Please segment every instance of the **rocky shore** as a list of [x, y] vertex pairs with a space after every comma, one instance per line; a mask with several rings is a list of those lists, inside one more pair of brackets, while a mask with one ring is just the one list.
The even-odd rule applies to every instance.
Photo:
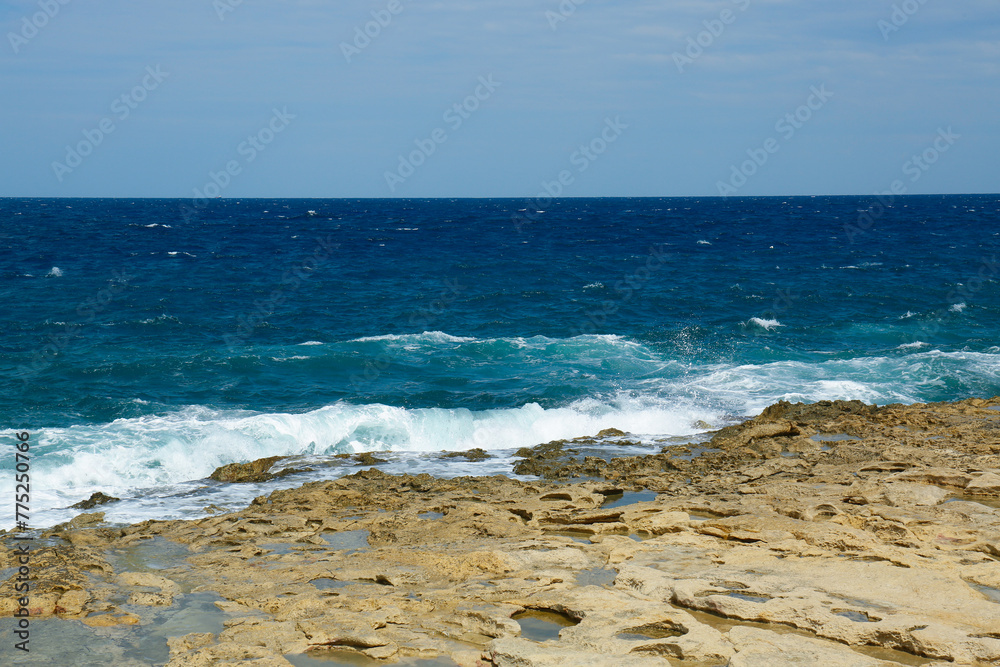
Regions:
[[[486, 476], [444, 479], [369, 471], [259, 497], [244, 511], [191, 521], [153, 521], [122, 528], [105, 526], [99, 512], [81, 515], [35, 540], [31, 613], [36, 633], [75, 638], [95, 661], [52, 664], [284, 665], [329, 664], [460, 665], [464, 667], [581, 667], [839, 665], [1000, 665], [1000, 401], [999, 397], [944, 404], [874, 407], [858, 402], [778, 403], [751, 421], [718, 430], [707, 444], [665, 448], [660, 454], [610, 459], [578, 456], [572, 440], [522, 450], [515, 472], [539, 476], [540, 482]], [[11, 569], [4, 570], [0, 615], [9, 618], [17, 608]], [[7, 534], [0, 567], [17, 567]]]

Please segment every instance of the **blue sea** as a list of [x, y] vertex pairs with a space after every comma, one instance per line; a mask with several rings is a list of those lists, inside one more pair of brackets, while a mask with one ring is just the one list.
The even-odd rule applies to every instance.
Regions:
[[[879, 404], [939, 401], [1000, 395], [1000, 196], [568, 199], [300, 200], [0, 199], [0, 318], [0, 437], [5, 443], [0, 490], [14, 496], [14, 431], [31, 434], [32, 525], [43, 528], [76, 515], [68, 506], [100, 490], [123, 500], [103, 508], [110, 522], [205, 516], [207, 511], [237, 508], [269, 490], [352, 473], [362, 467], [336, 454], [384, 451], [382, 470], [442, 475], [510, 473], [516, 448], [618, 428], [634, 435], [636, 453], [696, 439], [782, 400], [858, 399]], [[219, 484], [206, 478], [219, 465], [273, 455], [292, 457], [278, 465], [312, 470], [251, 486]], [[494, 457], [478, 464], [440, 456], [441, 450], [487, 449]], [[13, 526], [13, 510], [7, 502], [0, 528]]]

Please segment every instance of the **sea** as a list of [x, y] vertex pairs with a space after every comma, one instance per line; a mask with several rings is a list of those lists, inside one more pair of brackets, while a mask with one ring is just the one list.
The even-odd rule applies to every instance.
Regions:
[[[50, 527], [83, 511], [69, 507], [99, 491], [122, 500], [98, 508], [110, 523], [197, 517], [244, 507], [256, 496], [369, 468], [342, 454], [375, 452], [381, 470], [441, 476], [511, 474], [517, 448], [620, 429], [629, 437], [600, 439], [590, 447], [600, 455], [654, 452], [677, 443], [703, 442], [709, 430], [740, 421], [777, 401], [855, 399], [877, 404], [944, 401], [1000, 395], [1000, 195], [884, 196], [858, 197], [478, 199], [0, 199], [0, 493], [0, 528], [13, 528], [18, 433], [30, 444], [30, 527]], [[260, 484], [225, 484], [208, 479], [216, 467], [268, 456], [288, 456], [275, 466], [301, 471]], [[475, 448], [487, 450], [484, 462], [441, 454]]]

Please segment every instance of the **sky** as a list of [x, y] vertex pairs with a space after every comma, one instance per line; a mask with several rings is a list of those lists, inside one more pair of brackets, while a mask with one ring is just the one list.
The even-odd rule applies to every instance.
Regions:
[[1000, 191], [1000, 5], [994, 0], [634, 0], [100, 0], [0, 0], [0, 196], [119, 197], [383, 197], [724, 196], [903, 193], [994, 193]]

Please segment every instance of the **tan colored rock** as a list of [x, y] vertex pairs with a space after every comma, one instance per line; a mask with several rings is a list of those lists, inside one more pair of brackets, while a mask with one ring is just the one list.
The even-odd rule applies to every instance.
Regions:
[[737, 652], [728, 663], [728, 667], [775, 667], [779, 665], [804, 665], [848, 667], [893, 667], [897, 664], [868, 657], [855, 652], [846, 647], [792, 634], [779, 634], [754, 628], [736, 627], [731, 630], [728, 635]]
[[911, 482], [892, 482], [888, 483], [860, 482], [852, 486], [845, 498], [852, 502], [864, 504], [883, 504], [895, 507], [908, 506], [934, 506], [943, 501], [950, 494], [948, 490], [931, 484]]
[[171, 658], [177, 657], [185, 653], [211, 645], [215, 639], [215, 635], [211, 633], [191, 633], [178, 637], [168, 637], [167, 640]]
[[128, 613], [123, 613], [119, 614], [100, 614], [88, 616], [81, 621], [86, 625], [92, 627], [112, 627], [122, 625], [136, 625], [140, 623], [139, 617]]
[[917, 469], [897, 474], [893, 477], [894, 481], [914, 482], [928, 484], [950, 488], [965, 488], [972, 479], [970, 474], [955, 469], [943, 468], [930, 468], [928, 469]]
[[550, 643], [541, 644], [521, 639], [512, 638], [494, 640], [488, 647], [489, 657], [495, 667], [666, 667], [671, 664], [668, 660], [658, 657], [634, 656], [596, 653], [591, 651], [580, 651]]
[[986, 472], [972, 478], [965, 487], [965, 492], [971, 495], [996, 496], [1000, 496], [1000, 475], [992, 472]]
[[151, 573], [141, 572], [123, 572], [117, 576], [116, 580], [121, 584], [129, 586], [159, 588], [162, 592], [175, 595], [180, 593], [180, 588], [178, 584], [162, 576]]

